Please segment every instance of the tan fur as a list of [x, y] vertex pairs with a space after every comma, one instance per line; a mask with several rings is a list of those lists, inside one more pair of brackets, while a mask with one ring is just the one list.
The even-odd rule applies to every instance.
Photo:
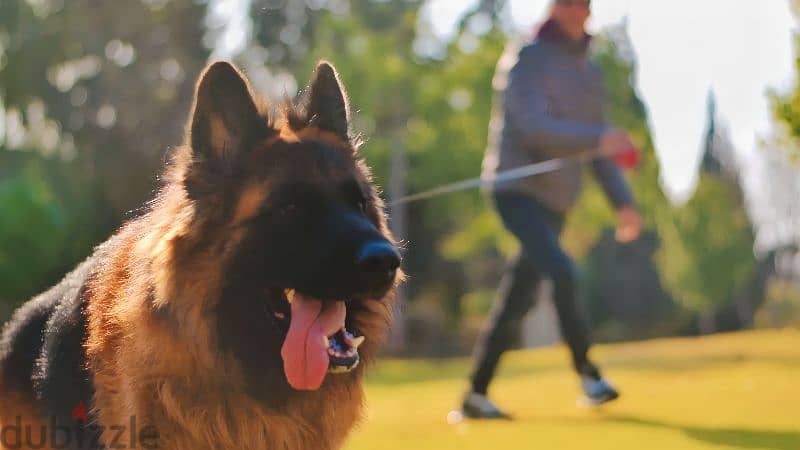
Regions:
[[220, 154], [223, 154], [226, 148], [234, 144], [234, 136], [232, 136], [224, 125], [221, 119], [213, 119], [210, 124], [211, 136], [210, 134], [211, 145], [214, 150]]
[[256, 184], [246, 188], [239, 198], [233, 220], [234, 224], [238, 224], [251, 218], [257, 213], [268, 193], [267, 186], [263, 184]]
[[349, 144], [344, 142], [333, 133], [327, 131], [314, 128], [305, 128], [296, 132], [296, 139], [299, 141], [306, 141], [310, 140], [323, 141], [333, 146], [349, 152], [350, 148]]
[[286, 126], [282, 126], [278, 137], [282, 140], [289, 143], [296, 143], [300, 141], [298, 135], [290, 127]]

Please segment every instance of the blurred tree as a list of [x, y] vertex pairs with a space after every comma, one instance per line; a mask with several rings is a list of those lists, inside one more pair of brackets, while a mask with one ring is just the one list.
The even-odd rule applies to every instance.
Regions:
[[[205, 5], [189, 0], [133, 0], [125, 2], [101, 2], [85, 0], [0, 1], [0, 176], [3, 216], [0, 226], [0, 244], [7, 261], [27, 257], [32, 264], [12, 264], [1, 267], [4, 282], [0, 283], [0, 299], [18, 301], [51, 283], [117, 227], [127, 212], [142, 204], [152, 190], [166, 147], [180, 143], [195, 77], [204, 64], [209, 51], [203, 46]], [[24, 256], [17, 252], [22, 244], [29, 250]]]
[[702, 168], [696, 191], [688, 203], [675, 209], [673, 220], [663, 222], [660, 228], [665, 244], [659, 258], [661, 272], [671, 291], [681, 303], [700, 314], [699, 328], [702, 333], [717, 331], [713, 313], [737, 300], [737, 292], [745, 287], [752, 279], [755, 273], [754, 237], [738, 175], [735, 152], [727, 133], [727, 129], [719, 124], [713, 94], [709, 96], [708, 129]]
[[702, 176], [695, 193], [691, 200], [676, 212], [674, 226], [662, 226], [662, 234], [665, 244], [659, 258], [661, 273], [676, 298], [689, 308], [701, 314], [701, 332], [708, 333], [716, 330], [712, 315], [717, 309], [734, 300], [736, 292], [753, 276], [755, 265], [752, 243], [752, 234], [748, 218], [731, 185], [719, 176], [707, 174]]
[[0, 81], [6, 111], [19, 126], [8, 129], [5, 147], [13, 150], [20, 142], [45, 154], [56, 154], [67, 161], [74, 158], [85, 162], [84, 172], [76, 176], [98, 177], [106, 190], [101, 195], [102, 200], [120, 214], [137, 205], [152, 187], [153, 174], [166, 147], [180, 142], [194, 78], [204, 64], [208, 52], [202, 45], [205, 7], [189, 0], [137, 0], [126, 2], [112, 2], [42, 0], [34, 2], [12, 1], [0, 5], [0, 32], [3, 36]]
[[[800, 298], [796, 295], [800, 281], [800, 257], [800, 233], [797, 226], [800, 221], [800, 211], [797, 200], [800, 190], [800, 86], [796, 75], [794, 84], [787, 91], [772, 90], [769, 95], [773, 111], [773, 133], [761, 143], [764, 150], [762, 155], [764, 180], [751, 204], [757, 224], [757, 250], [762, 257], [760, 266], [773, 263], [769, 268], [769, 283], [766, 304], [757, 322], [779, 326], [797, 321], [800, 316]], [[800, 33], [795, 33], [795, 73], [800, 75]], [[791, 6], [796, 20], [800, 20], [800, 0], [791, 0]]]

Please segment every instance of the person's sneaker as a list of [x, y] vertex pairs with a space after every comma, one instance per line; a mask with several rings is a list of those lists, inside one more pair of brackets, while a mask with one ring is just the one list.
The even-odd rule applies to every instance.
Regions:
[[501, 410], [483, 394], [471, 392], [465, 398], [462, 404], [462, 413], [464, 417], [472, 419], [511, 419], [511, 416]]
[[601, 377], [595, 377], [587, 375], [581, 375], [581, 385], [585, 395], [587, 404], [597, 406], [614, 400], [619, 397], [619, 393], [608, 381]]

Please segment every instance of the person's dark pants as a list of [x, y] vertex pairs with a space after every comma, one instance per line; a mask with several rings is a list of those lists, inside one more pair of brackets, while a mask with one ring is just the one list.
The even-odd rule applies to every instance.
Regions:
[[564, 215], [548, 209], [532, 198], [523, 194], [499, 192], [494, 195], [495, 204], [505, 226], [517, 237], [521, 244], [521, 253], [501, 283], [488, 325], [480, 339], [475, 351], [475, 364], [471, 379], [473, 392], [485, 394], [502, 354], [518, 342], [524, 316], [534, 306], [538, 286], [543, 277], [551, 277], [554, 287], [553, 299], [557, 311], [562, 337], [570, 349], [574, 368], [581, 374], [599, 377], [597, 369], [589, 362], [587, 355], [590, 344], [588, 329], [579, 313], [576, 295], [576, 271], [571, 259], [560, 246], [559, 239], [565, 219]]

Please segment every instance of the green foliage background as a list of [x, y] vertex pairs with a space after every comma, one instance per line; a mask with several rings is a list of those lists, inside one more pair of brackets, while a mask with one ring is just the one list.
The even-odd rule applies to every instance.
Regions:
[[[55, 281], [108, 236], [150, 196], [169, 146], [179, 144], [195, 78], [208, 59], [220, 27], [206, 18], [212, 4], [185, 0], [135, 0], [120, 2], [10, 0], [0, 3], [0, 108], [0, 217], [0, 315]], [[365, 154], [382, 186], [389, 186], [391, 153], [400, 147], [406, 151], [410, 193], [478, 175], [483, 155], [492, 100], [491, 81], [497, 59], [509, 39], [498, 13], [503, 2], [483, 1], [461, 21], [453, 42], [436, 42], [420, 10], [425, 2], [265, 0], [253, 0], [251, 8], [252, 37], [235, 59], [258, 85], [281, 91], [282, 73], [304, 83], [319, 58], [333, 60], [347, 86], [355, 112], [355, 128], [363, 132]], [[687, 332], [693, 311], [708, 313], [732, 302], [732, 293], [751, 278], [753, 265], [752, 236], [735, 180], [702, 174], [697, 196], [684, 206], [672, 207], [660, 189], [658, 162], [649, 132], [646, 109], [635, 92], [635, 61], [619, 49], [625, 46], [624, 28], [610, 30], [595, 42], [595, 54], [605, 71], [610, 100], [608, 115], [613, 123], [629, 130], [644, 152], [642, 166], [628, 175], [649, 230], [641, 241], [623, 248], [609, 239], [615, 218], [599, 188], [591, 184], [569, 220], [563, 243], [581, 262], [586, 305], [601, 339], [622, 339]], [[411, 348], [430, 354], [467, 352], [481, 318], [486, 314], [506, 260], [516, 251], [516, 242], [504, 231], [487, 201], [475, 190], [411, 205], [408, 211], [405, 264], [411, 278], [407, 288]]]

